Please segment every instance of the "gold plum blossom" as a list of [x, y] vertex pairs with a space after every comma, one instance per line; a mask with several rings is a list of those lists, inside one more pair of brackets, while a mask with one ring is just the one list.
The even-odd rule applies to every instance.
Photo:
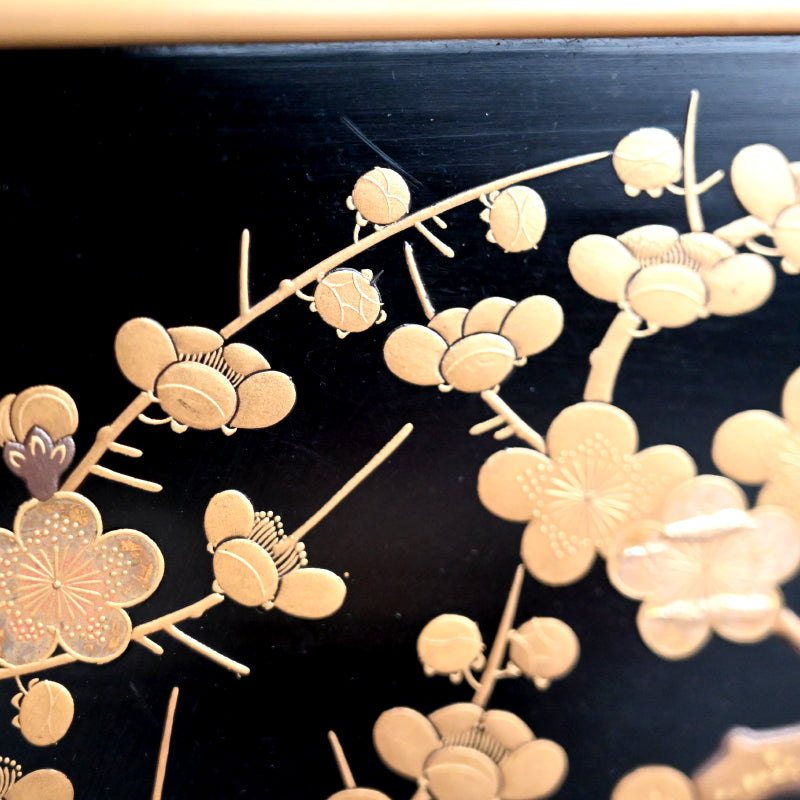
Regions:
[[486, 710], [475, 703], [457, 703], [439, 709], [427, 717], [410, 708], [398, 707], [384, 712], [376, 722], [373, 733], [375, 747], [382, 760], [394, 771], [417, 782], [418, 788], [413, 800], [524, 800], [535, 800], [549, 796], [559, 788], [567, 774], [567, 757], [562, 748], [551, 740], [535, 738], [528, 726], [513, 713], [497, 710]]
[[478, 480], [478, 492], [482, 503], [491, 512], [505, 519], [528, 523], [522, 541], [522, 557], [528, 570], [539, 580], [550, 585], [569, 584], [581, 578], [590, 568], [597, 552], [605, 557], [619, 532], [632, 522], [658, 513], [668, 492], [695, 473], [694, 461], [683, 449], [669, 445], [659, 445], [637, 452], [638, 432], [633, 418], [615, 406], [596, 402], [584, 402], [565, 408], [553, 421], [546, 436], [548, 456], [527, 448], [511, 448], [494, 454], [482, 465]]
[[711, 314], [731, 316], [754, 310], [770, 298], [774, 285], [774, 272], [768, 261], [760, 255], [738, 252], [727, 241], [705, 232], [679, 233], [671, 227], [660, 225], [646, 225], [626, 232], [616, 237], [594, 234], [583, 237], [574, 243], [569, 253], [569, 268], [575, 281], [587, 292], [600, 299], [617, 303], [633, 317], [646, 322], [651, 329], [682, 327]]
[[700, 475], [678, 486], [666, 501], [660, 521], [644, 521], [632, 527], [609, 556], [607, 566], [611, 582], [626, 596], [643, 601], [636, 620], [642, 639], [657, 654], [670, 659], [687, 658], [703, 647], [713, 632], [738, 644], [760, 641], [774, 631], [784, 600], [777, 586], [792, 577], [800, 565], [800, 527], [783, 508], [762, 505], [748, 512], [744, 492], [732, 481], [721, 476]]
[[517, 302], [501, 297], [486, 298], [471, 308], [451, 308], [432, 315], [427, 325], [409, 324], [396, 329], [388, 336], [384, 349], [384, 358], [391, 372], [401, 379], [417, 385], [436, 385], [443, 391], [454, 389], [468, 393], [482, 392], [495, 388], [510, 375], [514, 368], [525, 364], [527, 357], [542, 352], [555, 342], [563, 329], [563, 312], [558, 302], [548, 296], [536, 295]]
[[296, 397], [294, 385], [289, 375], [271, 369], [269, 363], [257, 350], [242, 343], [226, 344], [221, 335], [207, 328], [188, 326], [166, 329], [152, 319], [136, 318], [124, 324], [116, 335], [115, 350], [120, 368], [127, 379], [143, 391], [150, 392], [153, 401], [160, 403], [174, 429], [180, 432], [189, 427], [202, 430], [222, 429], [227, 434], [238, 428], [264, 428], [280, 422], [293, 408]]
[[138, 531], [126, 529], [103, 533], [101, 515], [89, 500], [77, 493], [59, 492], [45, 502], [31, 501], [21, 504], [15, 520], [14, 533], [0, 529], [0, 658], [8, 664], [17, 665], [35, 662], [50, 656], [58, 645], [78, 660], [100, 663], [110, 661], [122, 654], [130, 641], [132, 625], [124, 608], [145, 600], [157, 587], [163, 574], [163, 558], [154, 541]]

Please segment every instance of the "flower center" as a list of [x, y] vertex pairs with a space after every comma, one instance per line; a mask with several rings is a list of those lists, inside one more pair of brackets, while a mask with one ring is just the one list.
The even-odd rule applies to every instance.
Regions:
[[52, 581], [52, 588], [56, 590], [61, 589], [62, 587], [62, 583], [60, 580], [56, 579]]

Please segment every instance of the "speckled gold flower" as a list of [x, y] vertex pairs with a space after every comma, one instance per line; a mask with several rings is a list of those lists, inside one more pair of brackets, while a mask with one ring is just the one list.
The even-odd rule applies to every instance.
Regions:
[[607, 566], [611, 582], [626, 596], [643, 600], [636, 621], [643, 640], [655, 653], [670, 659], [688, 658], [704, 646], [713, 632], [736, 643], [752, 643], [771, 635], [784, 602], [777, 586], [791, 578], [800, 565], [800, 527], [783, 508], [762, 505], [749, 512], [743, 491], [732, 481], [721, 476], [700, 475], [678, 486], [667, 499], [659, 522], [645, 521], [631, 528], [609, 556]]
[[100, 513], [88, 499], [76, 493], [59, 492], [45, 502], [31, 500], [21, 505], [15, 519], [14, 533], [0, 529], [0, 657], [4, 662], [17, 665], [35, 662], [51, 655], [58, 645], [78, 660], [101, 663], [117, 658], [128, 646], [132, 628], [130, 619], [123, 609], [147, 598], [159, 584], [163, 573], [163, 557], [153, 541], [139, 531], [123, 529], [103, 534]]
[[419, 788], [413, 800], [535, 800], [549, 796], [559, 788], [567, 774], [567, 756], [558, 743], [545, 739], [536, 739], [527, 725], [513, 713], [497, 710], [487, 710], [473, 703], [457, 703], [437, 710], [427, 717], [410, 708], [399, 707], [384, 712], [376, 722], [373, 734], [376, 750], [385, 763], [394, 771], [417, 782]]
[[569, 584], [581, 578], [592, 566], [597, 552], [605, 556], [619, 533], [633, 521], [657, 514], [668, 492], [695, 473], [694, 461], [683, 449], [668, 445], [660, 445], [637, 452], [638, 432], [633, 419], [618, 407], [598, 402], [582, 402], [564, 409], [552, 422], [546, 437], [548, 456], [526, 448], [512, 448], [493, 454], [481, 468], [478, 481], [479, 497], [486, 508], [504, 519], [528, 523], [523, 536], [521, 550], [526, 567], [538, 580], [551, 585]]
[[718, 470], [740, 483], [751, 485], [763, 485], [758, 498], [759, 504], [774, 504], [786, 507], [800, 522], [800, 368], [790, 376], [785, 385], [782, 398], [783, 418], [764, 410], [748, 410], [734, 415], [724, 421], [715, 434], [712, 447], [712, 456]]

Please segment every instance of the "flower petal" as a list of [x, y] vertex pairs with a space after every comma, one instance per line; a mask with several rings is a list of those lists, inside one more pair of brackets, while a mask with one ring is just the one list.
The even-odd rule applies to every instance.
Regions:
[[666, 524], [705, 515], [728, 509], [746, 510], [747, 506], [747, 499], [742, 489], [728, 478], [712, 475], [700, 475], [678, 486], [666, 500], [663, 519]]
[[208, 328], [196, 326], [182, 326], [167, 329], [180, 355], [198, 355], [212, 352], [223, 346], [224, 340], [220, 334]]
[[760, 143], [746, 147], [739, 151], [733, 160], [730, 174], [733, 187], [737, 197], [747, 211], [764, 220], [771, 223], [782, 209], [798, 201], [796, 180], [783, 153], [772, 145]]
[[456, 736], [477, 726], [482, 719], [485, 712], [482, 706], [472, 703], [464, 702], [452, 704], [436, 710], [429, 715], [429, 719], [443, 739]]
[[662, 566], [664, 547], [658, 544], [659, 537], [664, 533], [663, 525], [653, 521], [643, 521], [626, 530], [609, 553], [606, 565], [609, 579], [616, 589], [627, 597], [641, 599], [656, 592], [664, 575]]
[[249, 539], [235, 538], [224, 541], [215, 549], [213, 557], [213, 569], [218, 588], [227, 596], [234, 601], [248, 607], [254, 607], [272, 603], [279, 588], [279, 577], [276, 565], [269, 553], [256, 542]]
[[669, 328], [679, 328], [690, 324], [707, 313], [708, 292], [706, 285], [700, 275], [682, 264], [666, 263], [658, 263], [641, 270], [632, 276], [625, 289], [625, 298], [633, 312], [652, 325]]
[[555, 586], [571, 584], [583, 577], [590, 569], [596, 557], [596, 549], [594, 543], [587, 539], [572, 541], [558, 536], [559, 532], [535, 520], [526, 527], [521, 544], [521, 555], [527, 569], [535, 578], [548, 585]]
[[83, 536], [90, 542], [95, 541], [102, 532], [102, 521], [98, 510], [95, 505], [81, 494], [70, 492], [58, 492], [46, 501], [29, 500], [19, 506], [15, 520], [14, 529], [21, 543], [29, 547], [40, 535], [37, 529], [49, 527], [51, 519], [67, 518], [73, 523], [78, 523]]
[[560, 412], [551, 424], [546, 437], [549, 453], [554, 457], [565, 451], [572, 450], [598, 438], [604, 438], [620, 455], [630, 455], [635, 452], [638, 444], [638, 433], [635, 422], [628, 414], [615, 406], [600, 402], [588, 401], [569, 406]]
[[344, 601], [347, 589], [343, 580], [332, 571], [308, 567], [295, 570], [282, 577], [274, 603], [275, 607], [293, 616], [310, 619], [319, 619], [329, 616], [338, 611]]
[[378, 755], [390, 769], [405, 777], [415, 779], [422, 775], [424, 763], [431, 753], [443, 745], [440, 738], [431, 722], [419, 712], [407, 707], [397, 707], [382, 713], [376, 722], [373, 731], [373, 742]]
[[[337, 792], [328, 798], [328, 800], [391, 800], [388, 796], [383, 793], [373, 789], [362, 787], [354, 787], [356, 788], [345, 789]], [[430, 800], [430, 796], [425, 792], [416, 796], [411, 800]]]
[[511, 342], [501, 335], [492, 333], [474, 333], [461, 339], [449, 347], [441, 360], [440, 371], [446, 383], [462, 392], [475, 393], [491, 389], [503, 381], [514, 368], [517, 354]]
[[750, 517], [755, 526], [755, 530], [747, 532], [747, 537], [752, 548], [748, 561], [751, 577], [756, 585], [782, 584], [794, 576], [800, 566], [800, 527], [795, 519], [783, 509], [768, 506], [755, 508], [751, 513]]
[[622, 299], [625, 286], [629, 278], [640, 266], [630, 249], [615, 239], [605, 235], [593, 234], [578, 239], [571, 247], [568, 258], [569, 269], [574, 279], [582, 289], [597, 298], [616, 303]]
[[781, 442], [791, 435], [783, 419], [769, 412], [761, 410], [749, 410], [731, 416], [720, 425], [715, 434], [712, 445], [712, 459], [719, 470], [736, 481], [747, 484], [759, 484], [765, 482], [769, 477], [781, 447]]
[[775, 284], [775, 274], [771, 265], [763, 256], [750, 253], [741, 253], [720, 261], [703, 275], [709, 294], [707, 310], [714, 315], [733, 316], [753, 311], [765, 303], [772, 294]]
[[479, 750], [466, 745], [454, 745], [435, 750], [427, 759], [423, 769], [423, 774], [429, 785], [431, 793], [439, 800], [496, 800], [502, 779], [498, 767], [490, 757]]
[[773, 505], [780, 506], [792, 514], [794, 520], [800, 522], [800, 472], [794, 472], [788, 475], [782, 475], [779, 479], [767, 482], [762, 488], [758, 495], [757, 502], [759, 506], [766, 506]]
[[486, 712], [483, 718], [484, 729], [493, 736], [508, 750], [514, 750], [533, 740], [534, 736], [528, 725], [516, 715], [508, 711], [492, 709]]
[[108, 605], [102, 608], [103, 613], [98, 616], [97, 609], [88, 609], [79, 611], [69, 618], [69, 623], [62, 620], [59, 632], [59, 642], [64, 650], [79, 660], [94, 663], [106, 663], [120, 656], [129, 645], [132, 628], [131, 622], [126, 612], [119, 608]]
[[473, 333], [485, 332], [498, 333], [504, 320], [516, 305], [515, 301], [501, 297], [489, 297], [480, 301], [470, 309], [463, 322], [462, 335], [466, 336]]
[[233, 343], [223, 347], [223, 356], [228, 365], [235, 371], [243, 375], [247, 376], [253, 373], [270, 369], [270, 365], [266, 358], [257, 350], [250, 346], [242, 343]]
[[643, 800], [643, 798], [659, 798], [659, 800], [696, 800], [697, 796], [694, 783], [683, 773], [669, 766], [649, 765], [637, 769], [625, 775], [616, 785], [611, 796], [611, 800]]
[[[55, 651], [57, 644], [57, 636], [55, 631], [43, 629], [38, 634], [29, 639], [27, 637], [20, 638], [9, 628], [7, 616], [3, 614], [0, 623], [0, 659], [12, 665], [19, 665], [33, 663], [47, 658]], [[0, 604], [0, 612], [5, 611]]]
[[447, 343], [438, 333], [430, 328], [417, 325], [404, 325], [393, 331], [386, 340], [383, 353], [387, 366], [392, 373], [403, 380], [418, 385], [439, 385], [443, 380], [439, 367], [447, 348]]
[[117, 362], [124, 376], [137, 387], [146, 391], [152, 391], [158, 376], [169, 364], [177, 360], [178, 353], [172, 340], [164, 327], [154, 320], [146, 318], [135, 318], [125, 323], [117, 333], [114, 346]]
[[10, 409], [10, 422], [18, 442], [23, 442], [32, 427], [37, 426], [46, 431], [53, 441], [74, 434], [78, 426], [78, 412], [75, 402], [67, 392], [55, 386], [43, 385], [27, 388], [14, 399]]
[[497, 452], [490, 456], [480, 469], [478, 479], [478, 495], [483, 505], [492, 513], [500, 517], [511, 521], [528, 522], [532, 518], [536, 500], [532, 487], [532, 483], [537, 473], [545, 470], [549, 462], [547, 457], [531, 449], [516, 447]]
[[678, 232], [673, 228], [667, 226], [653, 224], [634, 228], [618, 236], [617, 240], [629, 248], [639, 263], [643, 266], [645, 261], [662, 258], [678, 243], [680, 238]]
[[696, 466], [691, 456], [682, 448], [671, 445], [656, 445], [641, 451], [634, 456], [634, 462], [637, 470], [643, 479], [654, 482], [650, 489], [646, 505], [642, 510], [642, 515], [656, 518], [661, 516], [664, 501], [669, 493], [679, 485], [693, 478], [696, 473]]
[[164, 561], [162, 554], [155, 542], [144, 534], [134, 530], [120, 529], [103, 535], [95, 545], [95, 549], [100, 551], [103, 572], [115, 579], [110, 602], [121, 607], [127, 607], [144, 600], [154, 592], [163, 577]]
[[171, 364], [160, 374], [156, 383], [155, 392], [164, 411], [180, 423], [201, 430], [214, 430], [228, 423], [235, 414], [237, 406], [237, 393], [228, 379], [210, 366], [193, 361], [185, 361]]
[[567, 755], [561, 746], [551, 740], [540, 739], [534, 741], [530, 741], [514, 750], [501, 762], [500, 767], [503, 777], [503, 785], [500, 796], [503, 800], [532, 800], [547, 797], [557, 791], [566, 777], [568, 769]]
[[559, 303], [551, 297], [544, 295], [537, 295], [526, 298], [518, 303], [508, 314], [500, 330], [501, 334], [512, 342], [518, 355], [524, 357], [540, 353], [552, 345], [559, 337], [563, 329], [563, 311]]
[[6, 394], [0, 401], [0, 446], [4, 446], [7, 442], [15, 440], [15, 435], [11, 426], [10, 411], [12, 405], [16, 397], [16, 394]]
[[718, 595], [714, 597], [710, 612], [711, 624], [715, 632], [724, 638], [740, 644], [750, 644], [761, 641], [771, 634], [783, 605], [783, 597], [779, 591], [774, 589], [769, 592], [754, 592], [747, 594]]
[[726, 241], [708, 232], [695, 232], [679, 235], [679, 241], [680, 247], [691, 261], [696, 262], [699, 266], [699, 271], [705, 275], [707, 270], [721, 260], [736, 255], [738, 251]]
[[69, 779], [59, 771], [51, 769], [40, 769], [25, 775], [11, 786], [4, 795], [5, 800], [74, 800], [74, 788]]
[[250, 374], [237, 388], [238, 407], [229, 424], [233, 427], [248, 429], [265, 428], [276, 424], [281, 421], [290, 413], [296, 401], [296, 389], [290, 376], [276, 370], [267, 370]]
[[214, 495], [207, 506], [204, 517], [204, 527], [207, 539], [213, 548], [224, 540], [230, 538], [247, 538], [250, 534], [255, 519], [253, 506], [245, 495], [235, 490], [225, 490]]
[[427, 327], [441, 335], [447, 344], [451, 344], [461, 338], [463, 331], [463, 324], [465, 319], [469, 312], [466, 308], [457, 307], [455, 308], [450, 308], [436, 314], [428, 323]]
[[[771, 231], [775, 246], [785, 258], [785, 263], [796, 265], [800, 260], [800, 204], [796, 203], [785, 208], [780, 212], [775, 220]], [[783, 265], [784, 270], [793, 274], [797, 274], [796, 266], [793, 273]]]
[[800, 369], [796, 369], [788, 378], [782, 394], [782, 409], [785, 419], [792, 425], [800, 430]]
[[754, 643], [762, 640], [772, 633], [778, 616], [783, 605], [783, 598], [779, 591], [773, 590], [768, 592], [756, 592], [746, 595], [719, 595], [714, 598], [710, 614], [713, 629], [719, 636], [738, 643]]
[[651, 605], [646, 601], [640, 607], [637, 617], [637, 626], [644, 643], [654, 652], [663, 658], [677, 660], [692, 656], [706, 644], [711, 634], [711, 627], [706, 617], [700, 614], [679, 616], [670, 616], [662, 606]]

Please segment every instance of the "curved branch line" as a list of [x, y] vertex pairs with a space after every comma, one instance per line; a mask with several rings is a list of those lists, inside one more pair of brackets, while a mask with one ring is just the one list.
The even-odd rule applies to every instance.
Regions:
[[293, 279], [287, 279], [281, 282], [278, 288], [220, 330], [222, 337], [228, 339], [250, 323], [326, 273], [379, 243], [403, 231], [473, 200], [479, 199], [482, 194], [488, 194], [515, 184], [602, 159], [611, 155], [611, 151], [603, 151], [561, 160], [510, 175], [467, 190], [423, 209], [381, 229], [319, 262]]

